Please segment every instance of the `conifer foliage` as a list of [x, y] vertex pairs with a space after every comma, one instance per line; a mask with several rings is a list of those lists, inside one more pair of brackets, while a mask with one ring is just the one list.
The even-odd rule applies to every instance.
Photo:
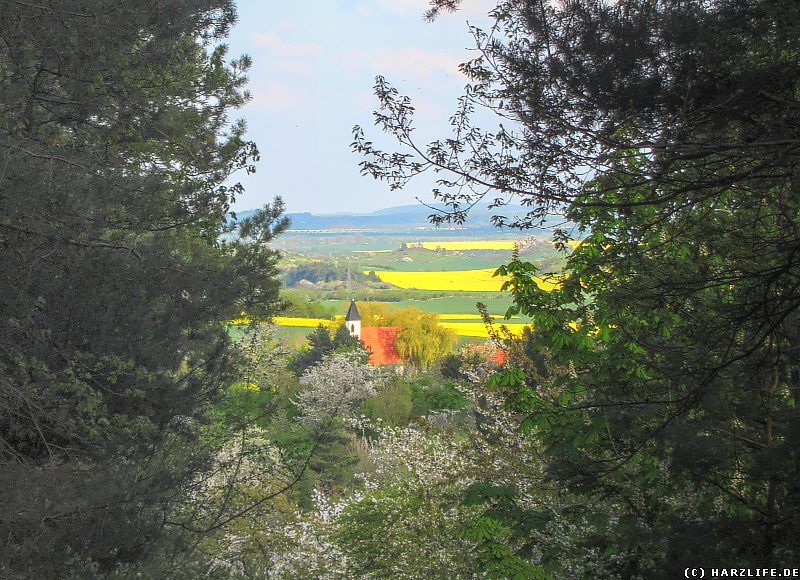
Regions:
[[[434, 171], [441, 177], [434, 195], [452, 210], [433, 221], [463, 220], [472, 205], [483, 199], [497, 207], [496, 222], [533, 228], [550, 212], [566, 217], [586, 239], [568, 258], [559, 289], [545, 293], [531, 280], [537, 268], [516, 258], [499, 273], [512, 275], [513, 311], [534, 317], [536, 332], [525, 348], [549, 368], [502, 380], [510, 408], [527, 416], [520, 426], [544, 444], [550, 477], [564, 487], [607, 502], [625, 514], [611, 533], [599, 523], [587, 540], [606, 553], [640, 552], [615, 563], [619, 576], [675, 575], [701, 561], [776, 566], [797, 561], [800, 543], [799, 440], [800, 342], [800, 4], [792, 0], [620, 0], [508, 0], [497, 3], [491, 30], [474, 30], [479, 57], [461, 66], [471, 82], [452, 121], [453, 135], [426, 145], [414, 141], [412, 102], [380, 77], [375, 85], [380, 104], [375, 123], [406, 147], [402, 153], [381, 152], [357, 126], [353, 148], [364, 155], [363, 171], [399, 189], [421, 172]], [[502, 205], [515, 199], [531, 208], [527, 216], [516, 220], [503, 216]], [[500, 117], [496, 130], [476, 127], [486, 108]], [[459, 1], [434, 0], [431, 15], [458, 7]], [[558, 231], [555, 239], [563, 241], [570, 232]]]
[[232, 2], [225, 0], [43, 0], [32, 3], [10, 0], [0, 13], [0, 444], [0, 577], [92, 577], [149, 559], [157, 548], [169, 555], [165, 526], [171, 506], [206, 459], [195, 440], [207, 406], [230, 380], [233, 360], [221, 322], [245, 311], [256, 318], [270, 313], [277, 298], [275, 255], [262, 244], [285, 227], [280, 201], [243, 223], [238, 242], [220, 242], [230, 202], [242, 191], [227, 178], [238, 169], [251, 171], [258, 149], [244, 138], [244, 124], [229, 119], [228, 112], [244, 103], [247, 59], [229, 60], [221, 41], [236, 18]]

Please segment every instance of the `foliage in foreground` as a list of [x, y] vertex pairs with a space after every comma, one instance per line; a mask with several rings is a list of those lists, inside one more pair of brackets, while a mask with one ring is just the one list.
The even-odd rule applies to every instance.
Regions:
[[330, 353], [296, 381], [286, 367], [289, 357], [267, 329], [257, 329], [241, 347], [251, 363], [242, 380], [231, 387], [203, 434], [206, 445], [215, 449], [213, 461], [175, 513], [201, 535], [191, 552], [184, 554], [176, 571], [211, 577], [270, 577], [369, 578], [471, 577], [514, 578], [636, 577], [636, 570], [652, 565], [655, 558], [645, 540], [654, 530], [637, 526], [642, 541], [600, 551], [596, 542], [604, 534], [618, 539], [638, 524], [626, 515], [627, 503], [613, 498], [588, 501], [554, 484], [544, 470], [544, 449], [534, 438], [522, 436], [517, 429], [525, 414], [509, 410], [507, 400], [525, 374], [511, 368], [485, 382], [492, 365], [479, 357], [464, 357], [456, 383], [431, 372], [384, 381], [383, 373], [359, 360], [357, 353]]
[[220, 43], [236, 16], [228, 0], [165, 1], [155, 10], [150, 2], [45, 1], [35, 3], [9, 2], [0, 14], [0, 284], [0, 577], [105, 577], [119, 569], [157, 571], [156, 559], [168, 568], [192, 536], [182, 537], [181, 521], [167, 523], [173, 508], [211, 458], [198, 440], [210, 406], [236, 377], [236, 357], [220, 322], [244, 312], [255, 317], [269, 316], [277, 299], [276, 255], [263, 244], [285, 227], [279, 203], [241, 222], [241, 239], [229, 244], [218, 242], [229, 206], [242, 187], [225, 184], [236, 169], [251, 170], [258, 150], [244, 139], [244, 125], [227, 118], [230, 111], [244, 103], [246, 59], [230, 60]]
[[[590, 524], [586, 534], [597, 550], [615, 554], [641, 548], [654, 559], [632, 559], [617, 574], [671, 577], [702, 560], [749, 566], [793, 565], [800, 545], [800, 496], [797, 485], [800, 426], [796, 393], [800, 390], [799, 319], [800, 177], [800, 5], [790, 0], [656, 2], [631, 0], [621, 2], [501, 0], [493, 11], [495, 25], [490, 31], [474, 30], [479, 57], [461, 67], [472, 81], [452, 121], [454, 136], [425, 145], [414, 142], [411, 101], [379, 77], [376, 123], [409, 151], [409, 155], [380, 152], [356, 127], [354, 149], [365, 155], [362, 170], [398, 188], [430, 169], [442, 175], [434, 195], [453, 210], [433, 219], [463, 221], [469, 208], [485, 196], [497, 208], [516, 196], [531, 212], [511, 226], [533, 228], [550, 212], [565, 216], [588, 238], [568, 257], [561, 286], [547, 293], [536, 285], [537, 268], [517, 258], [500, 270], [516, 300], [510, 312], [531, 315], [536, 329], [518, 363], [524, 372], [506, 377], [501, 385], [509, 408], [524, 417], [519, 426], [541, 445], [549, 480], [577, 491], [587, 510], [598, 497], [620, 506], [618, 527]], [[472, 123], [480, 106], [503, 118], [496, 130], [483, 131]], [[433, 12], [458, 6], [459, 1], [435, 0]], [[556, 241], [566, 247], [568, 232], [556, 231]], [[498, 212], [497, 224], [509, 221]]]

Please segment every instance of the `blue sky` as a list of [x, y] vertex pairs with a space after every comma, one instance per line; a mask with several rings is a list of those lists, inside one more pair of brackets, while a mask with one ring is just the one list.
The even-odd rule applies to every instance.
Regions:
[[295, 2], [264, 2], [260, 0], [238, 0], [239, 21], [227, 41], [231, 57], [246, 53], [253, 59], [249, 87], [253, 100], [236, 114], [247, 121], [249, 138], [257, 142], [262, 156], [254, 176], [236, 175], [247, 190], [234, 206], [237, 210], [258, 207], [280, 194], [290, 212], [310, 211], [315, 213], [368, 212], [389, 206], [414, 203], [414, 195], [430, 200], [429, 188], [421, 183], [399, 192], [389, 192], [386, 185], [359, 174], [359, 157], [350, 151], [352, 125], [361, 124], [374, 142], [381, 143], [377, 129], [373, 129], [372, 112], [377, 106], [372, 90], [375, 76], [381, 74], [414, 102], [419, 136], [424, 139], [445, 136], [449, 117], [467, 80], [456, 70], [459, 63], [474, 57], [474, 46], [466, 22], [484, 27], [488, 21], [485, 12], [495, 5], [481, 0], [467, 0], [459, 13], [443, 15], [432, 24], [422, 19], [429, 0], [299, 0]]

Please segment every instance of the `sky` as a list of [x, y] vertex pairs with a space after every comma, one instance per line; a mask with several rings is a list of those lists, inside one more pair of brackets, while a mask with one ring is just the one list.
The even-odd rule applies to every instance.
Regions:
[[486, 28], [489, 21], [485, 13], [495, 5], [485, 0], [465, 0], [460, 12], [442, 15], [432, 23], [423, 18], [429, 0], [297, 0], [293, 2], [265, 2], [261, 0], [238, 0], [239, 21], [228, 38], [229, 56], [249, 55], [253, 62], [249, 75], [250, 103], [233, 114], [247, 122], [248, 138], [256, 142], [262, 155], [255, 175], [236, 174], [234, 181], [241, 181], [246, 191], [233, 206], [237, 211], [261, 206], [279, 195], [285, 200], [287, 212], [338, 213], [366, 213], [386, 207], [416, 203], [414, 197], [431, 200], [429, 184], [410, 185], [402, 191], [390, 192], [386, 184], [359, 174], [359, 156], [350, 150], [353, 125], [362, 125], [370, 140], [391, 147], [391, 141], [381, 141], [379, 129], [373, 126], [372, 112], [378, 105], [372, 91], [376, 75], [382, 75], [402, 93], [410, 96], [416, 109], [415, 124], [423, 141], [447, 136], [448, 118], [454, 111], [467, 79], [458, 72], [458, 64], [475, 57], [474, 43], [466, 22]]

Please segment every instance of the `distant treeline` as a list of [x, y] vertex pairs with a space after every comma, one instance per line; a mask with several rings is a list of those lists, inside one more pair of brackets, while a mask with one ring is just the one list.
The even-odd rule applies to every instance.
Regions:
[[302, 280], [305, 280], [312, 283], [342, 281], [350, 280], [356, 282], [366, 282], [371, 279], [376, 282], [380, 281], [373, 274], [371, 278], [359, 271], [347, 266], [343, 266], [321, 261], [316, 261], [303, 264], [292, 268], [285, 273], [283, 277], [283, 281], [286, 287], [292, 287]]

